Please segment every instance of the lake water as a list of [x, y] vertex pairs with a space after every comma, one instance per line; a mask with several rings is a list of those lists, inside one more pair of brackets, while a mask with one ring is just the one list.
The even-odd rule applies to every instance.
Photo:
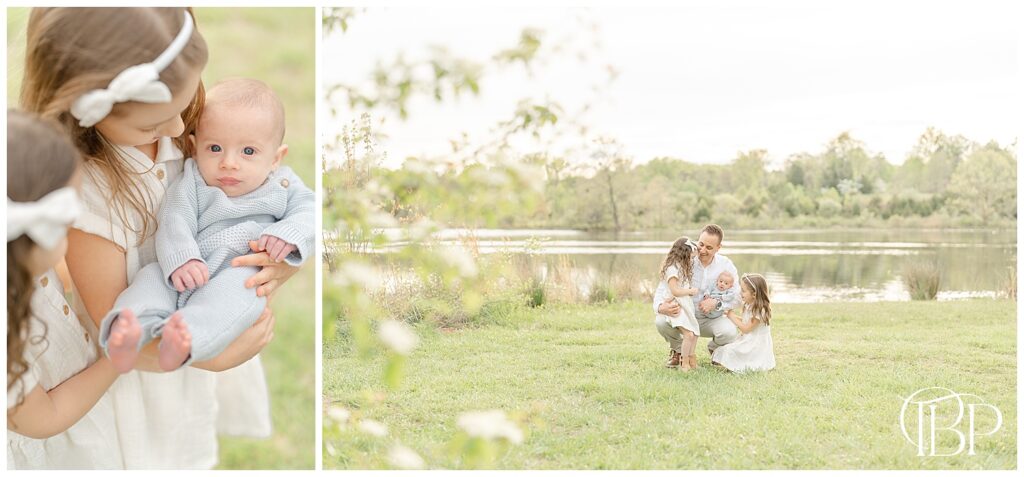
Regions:
[[[905, 268], [915, 262], [935, 262], [941, 271], [939, 300], [975, 297], [993, 297], [1007, 289], [1011, 268], [1016, 268], [1016, 230], [962, 230], [857, 229], [847, 230], [728, 230], [721, 253], [733, 260], [740, 273], [757, 272], [767, 277], [775, 302], [868, 301], [898, 301], [911, 299], [902, 279]], [[444, 231], [436, 236], [443, 242], [457, 247], [466, 235], [472, 235], [481, 254], [503, 251], [519, 253], [541, 278], [556, 267], [574, 266], [584, 295], [593, 284], [616, 274], [638, 277], [638, 287], [654, 287], [660, 263], [677, 234], [669, 232], [596, 233], [573, 230], [451, 230]]]

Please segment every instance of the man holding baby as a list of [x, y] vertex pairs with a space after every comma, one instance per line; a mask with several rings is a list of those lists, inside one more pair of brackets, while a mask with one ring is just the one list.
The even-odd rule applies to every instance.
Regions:
[[[697, 253], [693, 260], [693, 272], [692, 285], [700, 290], [693, 298], [697, 320], [700, 328], [700, 336], [711, 338], [708, 347], [709, 355], [719, 346], [727, 344], [737, 339], [739, 333], [735, 325], [723, 314], [726, 309], [740, 308], [740, 294], [737, 269], [729, 258], [719, 254], [724, 236], [722, 228], [714, 224], [707, 224], [701, 231], [697, 244]], [[670, 344], [670, 355], [666, 367], [674, 367], [679, 365], [682, 337], [678, 329], [672, 327], [663, 316], [657, 316], [656, 327], [661, 336]], [[653, 308], [658, 315], [677, 316], [680, 312], [680, 306], [671, 293], [661, 293], [659, 288], [653, 299]]]

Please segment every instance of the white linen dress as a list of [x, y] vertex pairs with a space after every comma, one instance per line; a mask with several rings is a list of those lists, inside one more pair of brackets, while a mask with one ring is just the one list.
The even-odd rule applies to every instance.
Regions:
[[[7, 392], [7, 405], [10, 410], [23, 395], [32, 391], [38, 385], [47, 392], [97, 361], [98, 351], [94, 340], [79, 321], [78, 316], [70, 307], [64, 296], [64, 288], [57, 274], [52, 269], [35, 279], [35, 287], [31, 300], [32, 317], [28, 328], [25, 356], [29, 369]], [[76, 423], [60, 434], [44, 439], [35, 439], [24, 436], [9, 428], [7, 432], [7, 468], [11, 470], [40, 469], [123, 469], [123, 464], [118, 437], [114, 429], [115, 418], [111, 397], [105, 393], [92, 408]]]
[[[695, 308], [692, 297], [675, 297], [676, 302], [680, 304], [681, 310], [677, 317], [659, 314], [658, 315], [664, 317], [673, 328], [681, 327], [699, 336], [700, 330], [698, 322], [696, 318]], [[677, 266], [671, 265], [665, 271], [665, 277], [660, 283], [656, 291], [655, 296], [672, 296], [671, 290], [669, 289], [668, 280], [673, 277], [678, 279], [682, 288], [691, 288], [690, 282], [683, 279], [681, 272]]]
[[[259, 356], [231, 370], [217, 373], [189, 367], [166, 373], [132, 371], [119, 377], [108, 391], [113, 406], [124, 465], [126, 469], [209, 469], [216, 465], [218, 457], [217, 433], [255, 437], [268, 437], [271, 431], [268, 390]], [[156, 260], [155, 241], [151, 234], [142, 244], [136, 241], [136, 230], [141, 230], [141, 217], [134, 213], [127, 213], [127, 225], [109, 203], [109, 188], [104, 185], [103, 173], [87, 162], [80, 194], [84, 211], [72, 227], [109, 240], [125, 250], [128, 283], [143, 266]], [[122, 147], [124, 162], [150, 191], [153, 199], [149, 205], [154, 212], [158, 209], [167, 187], [182, 174], [184, 157], [167, 136], [159, 140], [156, 162], [134, 147]], [[94, 340], [98, 332], [93, 321], [84, 319]], [[75, 309], [83, 316], [88, 316], [79, 299]]]
[[[761, 322], [756, 328], [747, 333], [743, 333], [733, 342], [716, 348], [711, 360], [734, 372], [741, 373], [752, 371], [764, 371], [773, 369], [776, 365], [771, 334], [771, 326]], [[745, 306], [743, 311], [742, 320], [745, 325], [751, 322], [751, 312], [749, 307]]]

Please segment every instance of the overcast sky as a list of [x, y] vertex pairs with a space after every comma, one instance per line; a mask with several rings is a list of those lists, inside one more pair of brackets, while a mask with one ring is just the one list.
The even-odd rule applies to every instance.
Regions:
[[[347, 33], [334, 33], [323, 42], [323, 73], [326, 83], [363, 83], [377, 61], [389, 61], [401, 52], [408, 58], [426, 57], [428, 45], [445, 45], [455, 55], [486, 63], [493, 53], [515, 45], [524, 26], [542, 29], [548, 41], [572, 37], [570, 44], [584, 44], [596, 35], [602, 45], [586, 65], [565, 54], [558, 63], [539, 65], [530, 77], [522, 68], [505, 68], [484, 78], [481, 95], [439, 105], [428, 98], [412, 102], [408, 121], [387, 118], [385, 148], [394, 167], [407, 155], [442, 155], [450, 151], [449, 140], [464, 132], [482, 138], [494, 123], [510, 117], [521, 97], [551, 97], [571, 109], [594, 96], [590, 89], [609, 63], [621, 73], [586, 119], [596, 130], [619, 140], [627, 153], [640, 162], [663, 155], [699, 162], [720, 163], [732, 160], [738, 151], [764, 147], [776, 162], [795, 152], [817, 152], [835, 135], [846, 130], [894, 163], [900, 163], [928, 125], [982, 142], [993, 139], [1005, 145], [1014, 141], [1018, 131], [1020, 77], [1017, 73], [1019, 15], [1010, 2], [903, 3], [896, 4], [858, 2], [792, 3], [765, 6], [729, 4], [672, 8], [600, 8], [587, 10], [564, 8], [371, 8], [355, 17]], [[581, 28], [580, 17], [599, 26], [594, 35]]]

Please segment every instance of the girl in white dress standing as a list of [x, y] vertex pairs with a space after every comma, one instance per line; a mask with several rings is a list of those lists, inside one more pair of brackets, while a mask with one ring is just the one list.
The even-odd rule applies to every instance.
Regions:
[[[97, 325], [141, 267], [156, 260], [154, 243], [155, 215], [167, 187], [182, 173], [184, 156], [192, 154], [188, 134], [194, 130], [205, 97], [199, 75], [207, 63], [207, 48], [189, 8], [34, 8], [30, 15], [27, 31], [25, 76], [22, 87], [21, 106], [61, 125], [85, 160], [81, 194], [83, 210], [68, 236], [67, 265], [75, 286], [77, 312], [92, 319], [86, 321], [94, 338]], [[273, 336], [273, 317], [268, 308], [258, 322], [217, 357], [171, 373], [160, 373], [156, 361], [157, 340], [143, 349], [135, 371], [122, 375], [108, 391], [117, 418], [115, 428], [125, 469], [205, 469], [217, 464], [217, 433], [268, 437], [270, 430], [269, 399], [258, 353]], [[247, 284], [265, 297], [299, 269], [274, 262], [261, 252], [237, 258], [232, 265], [263, 267]]]
[[9, 111], [7, 115], [7, 234], [7, 387], [8, 405], [7, 469], [56, 468], [119, 468], [121, 463], [111, 403], [104, 394], [118, 375], [108, 359], [98, 356], [92, 340], [64, 299], [64, 287], [54, 269], [61, 260], [67, 247], [67, 230], [79, 212], [77, 192], [80, 156], [68, 139], [51, 126], [25, 113]]
[[[692, 297], [700, 291], [691, 286], [693, 271], [693, 254], [696, 249], [696, 244], [686, 237], [681, 237], [674, 242], [661, 267], [661, 280], [656, 296], [661, 292], [668, 291], [666, 301], [674, 300], [678, 302], [681, 308], [680, 313], [676, 316], [658, 315], [668, 321], [670, 325], [678, 330], [683, 337], [681, 348], [678, 352], [678, 371], [690, 371], [697, 368], [695, 352], [697, 337], [700, 333], [699, 325], [696, 319], [694, 303]], [[670, 363], [677, 362], [676, 356], [672, 356]]]
[[776, 364], [771, 333], [771, 306], [766, 279], [758, 274], [744, 274], [741, 280], [741, 298], [744, 304], [742, 318], [730, 309], [726, 316], [739, 328], [741, 335], [734, 342], [718, 347], [712, 356], [712, 362], [734, 372], [764, 371], [773, 369]]

